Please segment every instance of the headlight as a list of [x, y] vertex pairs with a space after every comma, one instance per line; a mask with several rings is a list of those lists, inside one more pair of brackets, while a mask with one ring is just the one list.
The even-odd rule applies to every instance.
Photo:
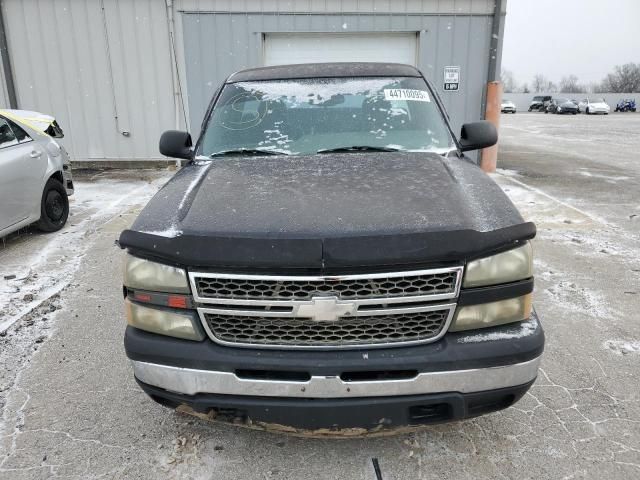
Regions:
[[528, 294], [520, 297], [488, 303], [483, 304], [459, 307], [456, 311], [453, 322], [449, 328], [449, 332], [455, 332], [467, 330], [491, 327], [507, 324], [524, 320], [530, 317], [532, 305], [532, 294]]
[[463, 283], [464, 288], [493, 285], [512, 282], [529, 278], [533, 275], [532, 248], [528, 241], [525, 245], [499, 254], [469, 262], [466, 268]]
[[559, 112], [562, 111], [562, 107], [558, 107], [557, 109]]
[[203, 340], [204, 336], [202, 332], [194, 325], [195, 315], [192, 311], [174, 311], [167, 309], [150, 308], [134, 303], [125, 298], [126, 311], [128, 324], [136, 328], [150, 332], [179, 338], [198, 341]]
[[163, 292], [178, 293], [190, 293], [186, 271], [178, 268], [146, 260], [127, 254], [125, 263], [124, 274], [124, 285], [129, 288]]

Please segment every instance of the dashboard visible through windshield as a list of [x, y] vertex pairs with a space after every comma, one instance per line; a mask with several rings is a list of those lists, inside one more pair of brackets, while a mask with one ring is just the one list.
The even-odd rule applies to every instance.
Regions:
[[407, 77], [360, 77], [356, 78], [322, 78], [268, 81], [241, 82], [225, 85], [211, 114], [197, 152], [199, 158], [233, 153], [309, 155], [339, 149], [367, 150], [429, 151], [444, 154], [456, 147], [439, 108], [423, 78]]

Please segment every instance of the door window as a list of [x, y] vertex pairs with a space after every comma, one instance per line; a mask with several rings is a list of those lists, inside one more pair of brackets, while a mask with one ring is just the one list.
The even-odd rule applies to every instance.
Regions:
[[11, 128], [7, 122], [4, 118], [0, 118], [0, 148], [5, 148], [14, 145], [19, 144]]

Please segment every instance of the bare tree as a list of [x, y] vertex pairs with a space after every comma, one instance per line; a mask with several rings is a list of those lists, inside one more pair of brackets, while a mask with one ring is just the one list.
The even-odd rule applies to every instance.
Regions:
[[524, 94], [530, 93], [530, 91], [527, 83], [524, 83], [522, 89], [522, 93], [526, 93]]
[[533, 89], [535, 93], [539, 93], [544, 91], [548, 83], [548, 81], [544, 75], [540, 74], [536, 74], [533, 79], [532, 86]]
[[617, 93], [628, 93], [640, 91], [640, 64], [630, 63], [619, 66], [616, 66], [613, 72], [608, 74], [602, 82], [599, 89]]
[[560, 92], [569, 93], [582, 93], [586, 92], [586, 88], [578, 82], [578, 77], [572, 74], [568, 76], [561, 79], [559, 87]]
[[512, 72], [503, 68], [501, 72], [501, 81], [503, 85], [503, 91], [506, 93], [514, 93], [517, 89], [517, 83]]

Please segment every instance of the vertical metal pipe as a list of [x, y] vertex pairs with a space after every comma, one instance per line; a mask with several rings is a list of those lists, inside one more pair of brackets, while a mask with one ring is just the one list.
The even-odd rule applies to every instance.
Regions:
[[501, 41], [500, 35], [502, 28], [503, 18], [502, 14], [503, 6], [506, 2], [506, 0], [495, 0], [494, 12], [492, 20], [492, 26], [489, 53], [489, 65], [487, 82], [500, 81], [500, 61], [499, 57]]
[[17, 99], [11, 63], [6, 34], [3, 9], [4, 7], [2, 0], [0, 0], [0, 53], [7, 91], [9, 99], [9, 105], [11, 109], [17, 109], [18, 107]]

